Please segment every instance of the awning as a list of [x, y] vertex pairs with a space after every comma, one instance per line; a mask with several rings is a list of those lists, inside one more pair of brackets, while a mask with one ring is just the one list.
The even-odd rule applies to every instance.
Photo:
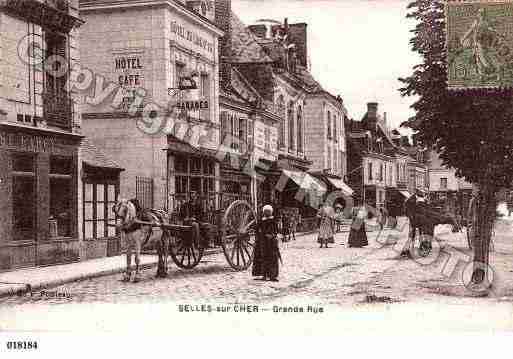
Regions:
[[195, 147], [188, 143], [180, 140], [173, 136], [169, 136], [173, 139], [168, 142], [167, 148], [163, 149], [169, 152], [174, 152], [198, 156], [203, 157], [207, 157], [216, 161], [220, 162], [216, 155], [216, 151], [207, 148], [199, 147]]
[[91, 167], [99, 168], [104, 169], [110, 169], [120, 171], [125, 171], [122, 167], [113, 160], [106, 155], [95, 146], [89, 138], [83, 138], [80, 149], [81, 153], [82, 162]]
[[343, 180], [339, 179], [331, 178], [327, 177], [327, 178], [329, 181], [334, 187], [339, 189], [343, 191], [346, 195], [351, 196], [355, 193], [354, 192]]
[[399, 191], [399, 193], [405, 197], [407, 199], [411, 197], [411, 194], [407, 191]]
[[306, 191], [315, 191], [318, 193], [325, 193], [327, 190], [326, 186], [322, 182], [305, 172], [303, 172], [288, 170], [283, 169], [282, 172], [288, 177], [296, 183], [302, 189]]

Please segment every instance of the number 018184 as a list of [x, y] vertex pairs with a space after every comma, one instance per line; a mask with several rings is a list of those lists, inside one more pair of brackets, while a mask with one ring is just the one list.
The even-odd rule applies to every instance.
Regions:
[[8, 341], [6, 345], [7, 345], [7, 349], [12, 350], [31, 350], [38, 349], [38, 345], [37, 341]]

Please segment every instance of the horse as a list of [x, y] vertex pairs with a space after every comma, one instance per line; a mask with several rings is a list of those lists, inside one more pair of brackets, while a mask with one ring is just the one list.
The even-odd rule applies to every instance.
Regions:
[[[140, 275], [139, 271], [140, 263], [140, 255], [141, 249], [147, 244], [153, 233], [153, 225], [159, 225], [168, 223], [169, 216], [164, 210], [144, 209], [140, 208], [137, 200], [120, 199], [112, 208], [116, 218], [120, 220], [119, 228], [120, 228], [122, 242], [127, 244], [126, 259], [127, 266], [122, 281], [129, 282], [132, 274], [131, 265], [132, 251], [134, 252], [135, 262], [135, 274], [132, 282], [140, 282]], [[157, 243], [158, 262], [157, 277], [166, 277], [168, 273], [168, 260], [170, 236], [166, 229], [162, 229], [162, 234]]]
[[[418, 200], [417, 196], [414, 195], [407, 200], [405, 204], [405, 209], [406, 215], [409, 221], [409, 242], [411, 247], [413, 245], [417, 228], [422, 239], [421, 240], [419, 248], [421, 257], [428, 255], [432, 247], [431, 241], [434, 236], [435, 227], [438, 225], [447, 224], [451, 225], [453, 234], [461, 231], [461, 226], [456, 217], [456, 216], [438, 211], [424, 201]], [[409, 255], [409, 250], [405, 249], [400, 255]]]

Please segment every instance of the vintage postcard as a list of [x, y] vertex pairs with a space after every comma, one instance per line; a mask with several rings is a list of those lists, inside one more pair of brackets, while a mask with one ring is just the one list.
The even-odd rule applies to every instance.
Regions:
[[[363, 1], [229, 0], [2, 0], [0, 4], [0, 336], [0, 355], [41, 350], [43, 343], [27, 332], [101, 332], [179, 335], [342, 335], [371, 332], [393, 333], [513, 330], [513, 162], [512, 85], [513, 75], [513, 2], [418, 0]], [[457, 93], [447, 89], [490, 88], [497, 90], [492, 95]]]

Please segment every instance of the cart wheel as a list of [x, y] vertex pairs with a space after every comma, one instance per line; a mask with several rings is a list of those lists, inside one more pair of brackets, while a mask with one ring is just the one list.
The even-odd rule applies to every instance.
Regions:
[[[190, 231], [180, 233], [171, 240], [170, 249], [170, 254], [175, 264], [179, 267], [185, 269], [191, 269], [197, 266], [203, 255], [204, 249], [200, 244], [200, 235], [198, 227], [191, 227]], [[196, 233], [192, 232], [196, 229]]]
[[250, 204], [245, 201], [239, 200], [232, 203], [225, 212], [223, 219], [222, 244], [225, 257], [232, 268], [239, 271], [246, 270], [251, 264], [253, 260], [254, 244], [255, 237], [253, 228], [256, 221], [256, 216]]

